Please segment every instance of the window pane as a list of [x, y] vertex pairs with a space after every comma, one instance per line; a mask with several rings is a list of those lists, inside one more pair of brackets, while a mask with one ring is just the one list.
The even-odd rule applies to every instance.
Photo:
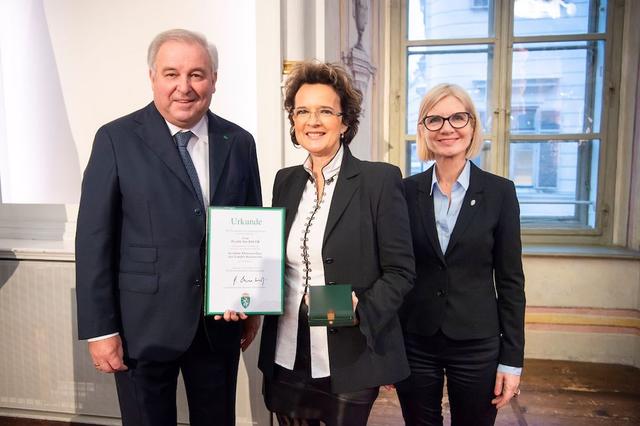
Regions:
[[[416, 174], [428, 169], [433, 163], [433, 161], [423, 162], [419, 160], [416, 150], [416, 141], [407, 141], [406, 146], [406, 165], [405, 176], [408, 176]], [[483, 170], [491, 170], [490, 157], [491, 141], [485, 140], [481, 151], [478, 156], [472, 159], [472, 162]]]
[[599, 131], [601, 110], [604, 66], [604, 42], [571, 42], [539, 43], [524, 43], [514, 45], [513, 58], [511, 101], [511, 133], [587, 133]]
[[494, 0], [408, 0], [407, 16], [409, 40], [488, 37], [493, 35], [493, 7]]
[[407, 141], [406, 145], [406, 165], [405, 176], [409, 176], [417, 174], [429, 168], [433, 163], [432, 161], [424, 162], [419, 159], [417, 155], [416, 146], [416, 141]]
[[549, 226], [551, 221], [560, 225], [593, 228], [595, 223], [598, 161], [599, 155], [599, 140], [579, 141], [550, 141], [514, 141], [510, 146], [510, 155], [509, 178], [514, 181], [519, 199], [523, 223]]
[[600, 33], [605, 31], [606, 17], [606, 0], [516, 0], [514, 7], [514, 36], [521, 36]]
[[406, 133], [415, 135], [420, 103], [427, 91], [437, 84], [442, 83], [454, 83], [460, 85], [469, 92], [481, 118], [484, 133], [491, 133], [491, 114], [487, 112], [492, 110], [490, 103], [491, 83], [491, 72], [493, 57], [493, 46], [483, 45], [426, 47], [412, 47], [408, 48], [407, 69], [407, 96]]

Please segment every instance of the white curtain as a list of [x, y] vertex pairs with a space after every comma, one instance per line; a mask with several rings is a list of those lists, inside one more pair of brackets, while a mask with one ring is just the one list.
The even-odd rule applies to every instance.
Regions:
[[77, 151], [72, 136], [42, 0], [1, 0], [0, 6], [0, 202], [8, 203], [74, 204], [78, 202], [81, 177]]

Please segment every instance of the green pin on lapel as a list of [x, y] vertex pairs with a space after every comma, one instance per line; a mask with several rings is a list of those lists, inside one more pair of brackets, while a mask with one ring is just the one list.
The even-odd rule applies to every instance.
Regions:
[[226, 135], [223, 135], [223, 139], [227, 140], [230, 138]]

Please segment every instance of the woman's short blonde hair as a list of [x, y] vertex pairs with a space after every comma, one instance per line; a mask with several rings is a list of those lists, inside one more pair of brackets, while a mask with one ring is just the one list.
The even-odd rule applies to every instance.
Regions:
[[419, 111], [417, 129], [417, 141], [416, 145], [418, 157], [423, 161], [435, 160], [433, 153], [429, 148], [427, 141], [428, 130], [423, 126], [422, 121], [430, 110], [439, 102], [448, 96], [452, 96], [460, 101], [471, 116], [470, 124], [474, 129], [472, 136], [471, 142], [466, 152], [465, 156], [468, 160], [478, 155], [482, 148], [483, 143], [482, 130], [482, 124], [479, 116], [471, 98], [465, 89], [455, 84], [442, 83], [435, 86], [424, 96], [421, 102]]

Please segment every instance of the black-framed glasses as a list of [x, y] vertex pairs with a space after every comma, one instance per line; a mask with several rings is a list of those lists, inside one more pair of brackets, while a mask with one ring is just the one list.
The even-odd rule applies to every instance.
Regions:
[[291, 114], [296, 121], [305, 122], [309, 120], [312, 115], [314, 115], [322, 121], [332, 120], [335, 117], [339, 117], [343, 116], [343, 112], [337, 112], [330, 108], [320, 108], [316, 110], [312, 110], [303, 107], [299, 107], [292, 110]]
[[438, 115], [433, 115], [424, 117], [421, 122], [428, 130], [433, 131], [437, 131], [441, 129], [444, 125], [445, 121], [448, 121], [451, 126], [455, 129], [459, 129], [465, 127], [469, 122], [472, 118], [471, 114], [467, 112], [457, 112], [447, 117], [443, 117]]

